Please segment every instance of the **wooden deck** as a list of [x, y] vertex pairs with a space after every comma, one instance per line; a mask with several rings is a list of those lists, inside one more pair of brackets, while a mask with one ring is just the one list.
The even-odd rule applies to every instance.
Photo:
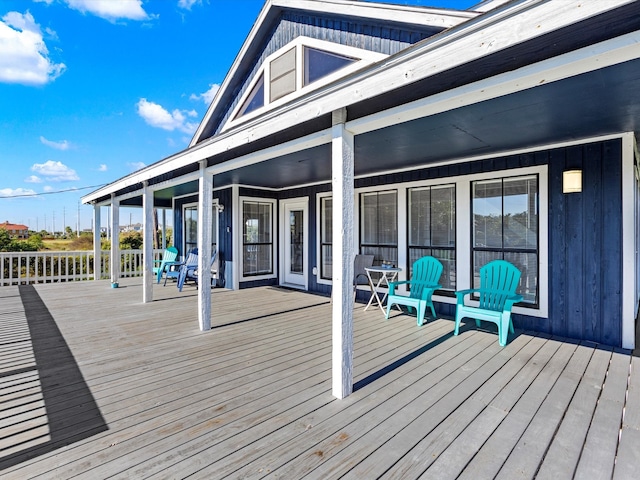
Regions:
[[355, 393], [343, 401], [331, 397], [331, 316], [328, 298], [276, 288], [213, 292], [213, 330], [207, 333], [198, 332], [196, 291], [191, 286], [179, 295], [174, 286], [154, 287], [155, 302], [143, 305], [141, 279], [130, 279], [114, 290], [104, 281], [0, 289], [0, 475], [3, 479], [50, 478], [158, 478], [403, 479], [424, 478], [499, 479], [636, 478], [640, 457], [640, 359], [624, 351], [519, 332], [504, 349], [499, 347], [496, 334], [469, 328], [453, 338], [453, 321], [441, 319], [417, 328], [414, 318], [399, 313], [387, 322], [379, 310], [355, 308]]

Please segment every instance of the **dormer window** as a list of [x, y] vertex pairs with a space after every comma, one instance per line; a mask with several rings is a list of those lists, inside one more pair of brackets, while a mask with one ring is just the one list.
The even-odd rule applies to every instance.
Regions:
[[250, 86], [224, 129], [229, 128], [239, 121], [249, 119], [268, 108], [273, 108], [309, 91], [318, 88], [352, 72], [387, 57], [378, 53], [306, 37], [298, 37], [287, 45], [266, 58]]
[[357, 59], [340, 55], [325, 51], [304, 46], [304, 86], [308, 85], [338, 70], [339, 70], [356, 61]]

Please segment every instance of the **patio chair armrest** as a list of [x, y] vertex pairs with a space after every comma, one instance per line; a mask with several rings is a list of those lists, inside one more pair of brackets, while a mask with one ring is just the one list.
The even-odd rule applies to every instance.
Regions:
[[390, 295], [394, 295], [395, 294], [395, 290], [397, 286], [402, 284], [406, 284], [410, 283], [410, 281], [404, 280], [402, 281], [397, 281], [389, 282], [389, 290], [388, 294]]
[[519, 294], [515, 294], [510, 296], [505, 300], [504, 309], [506, 311], [511, 311], [512, 308], [514, 304], [519, 302], [523, 300], [523, 296]]
[[462, 290], [456, 291], [454, 292], [457, 298], [457, 304], [460, 305], [464, 305], [464, 297], [467, 295], [480, 291], [480, 289], [464, 289], [466, 290]]

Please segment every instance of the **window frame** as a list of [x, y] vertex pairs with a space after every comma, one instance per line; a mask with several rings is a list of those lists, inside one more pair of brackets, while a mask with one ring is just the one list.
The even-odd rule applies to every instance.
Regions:
[[[513, 253], [534, 254], [537, 256], [538, 273], [540, 269], [540, 213], [540, 178], [538, 174], [531, 174], [527, 175], [513, 175], [497, 176], [490, 178], [484, 178], [480, 180], [471, 180], [469, 188], [471, 201], [469, 205], [470, 213], [470, 222], [469, 226], [471, 249], [471, 253], [470, 257], [471, 261], [470, 271], [472, 288], [479, 288], [472, 283], [474, 283], [475, 253], [480, 252], [500, 254], [500, 259], [505, 259], [505, 254]], [[535, 209], [538, 213], [537, 219], [536, 244], [535, 248], [504, 247], [505, 227], [504, 217], [505, 211], [505, 200], [504, 189], [505, 181], [535, 176], [537, 189]], [[501, 186], [501, 218], [503, 219], [501, 223], [501, 235], [502, 247], [491, 246], [477, 247], [474, 242], [474, 226], [475, 222], [473, 205], [474, 201], [473, 192], [473, 184], [481, 181], [491, 181], [500, 182]], [[538, 309], [540, 300], [540, 283], [538, 274], [538, 280], [536, 288], [536, 300], [534, 303], [528, 302], [520, 302], [515, 305], [528, 309]], [[473, 299], [477, 299], [476, 295]]]
[[[444, 251], [453, 251], [454, 257], [454, 264], [456, 280], [456, 290], [458, 277], [457, 270], [457, 246], [458, 230], [456, 221], [458, 209], [457, 198], [457, 185], [453, 182], [447, 182], [428, 185], [411, 186], [406, 188], [406, 208], [407, 214], [406, 219], [407, 242], [406, 240], [407, 276], [409, 277], [411, 273], [411, 249], [424, 249]], [[410, 241], [411, 225], [411, 218], [410, 213], [411, 203], [411, 197], [410, 193], [412, 190], [425, 189], [429, 189], [430, 193], [434, 189], [452, 186], [454, 194], [454, 220], [453, 231], [454, 243], [453, 247], [433, 246], [412, 246]], [[439, 295], [451, 297], [455, 297], [455, 290], [451, 290], [443, 288], [436, 291]], [[434, 217], [430, 214], [430, 220]], [[431, 223], [430, 228], [431, 233]]]
[[[417, 181], [392, 183], [370, 187], [354, 188], [354, 242], [359, 242], [360, 235], [359, 228], [359, 199], [362, 192], [380, 191], [394, 189], [398, 190], [398, 264], [403, 270], [399, 275], [399, 280], [407, 280], [408, 266], [407, 210], [408, 206], [407, 190], [414, 187], [433, 186], [448, 184], [456, 184], [456, 289], [460, 290], [472, 288], [471, 232], [470, 227], [472, 219], [470, 206], [471, 198], [471, 182], [499, 177], [524, 176], [537, 173], [539, 181], [538, 188], [539, 227], [538, 248], [539, 255], [538, 262], [539, 303], [538, 308], [514, 306], [512, 312], [533, 317], [548, 318], [549, 286], [549, 271], [548, 261], [549, 249], [548, 241], [549, 218], [548, 165], [492, 171], [487, 173], [473, 174]], [[436, 292], [433, 297], [435, 301], [455, 305], [456, 298]], [[320, 258], [320, 215], [316, 215], [316, 241], [317, 262]], [[332, 196], [332, 191], [316, 194], [316, 208], [320, 211], [320, 199], [326, 196]], [[332, 285], [332, 280], [322, 279], [318, 273], [316, 277], [317, 284]], [[477, 306], [478, 302], [471, 299], [468, 304]], [[357, 252], [359, 247], [357, 243], [353, 246]], [[359, 288], [368, 289], [368, 285]], [[400, 288], [400, 293], [406, 291]]]
[[[256, 117], [269, 110], [274, 109], [292, 100], [324, 86], [365, 67], [385, 59], [388, 55], [380, 53], [305, 36], [298, 36], [293, 40], [266, 57], [229, 115], [229, 119], [222, 128], [222, 132]], [[354, 58], [354, 62], [307, 85], [303, 85], [304, 69], [304, 57], [303, 46], [332, 53], [340, 56]], [[279, 98], [272, 102], [268, 101], [271, 97], [270, 86], [270, 63], [292, 49], [296, 48], [296, 90]], [[263, 105], [243, 115], [241, 113], [260, 78], [264, 78], [264, 98]]]
[[[278, 258], [277, 250], [279, 243], [277, 224], [278, 217], [277, 206], [277, 200], [270, 198], [243, 196], [239, 196], [239, 221], [238, 248], [239, 274], [240, 282], [252, 281], [277, 278], [278, 272]], [[244, 238], [244, 207], [246, 202], [264, 204], [270, 204], [271, 208], [271, 241], [257, 243], [261, 245], [271, 244], [271, 272], [267, 273], [249, 274], [245, 274], [244, 267], [244, 249], [245, 245]]]

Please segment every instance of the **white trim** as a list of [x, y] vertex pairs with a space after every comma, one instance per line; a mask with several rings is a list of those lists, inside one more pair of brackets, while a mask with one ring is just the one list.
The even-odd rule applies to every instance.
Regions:
[[[473, 22], [474, 30], [466, 32], [467, 28], [460, 28], [402, 52], [356, 76], [346, 79], [268, 113], [238, 129], [215, 137], [82, 197], [83, 203], [89, 203], [109, 193], [143, 181], [268, 136], [334, 110], [433, 75], [458, 64], [458, 53], [475, 53], [475, 59], [489, 54], [485, 41], [491, 43], [487, 37], [490, 33], [478, 28], [491, 20], [496, 22], [491, 31], [496, 32], [505, 27], [489, 12]], [[592, 71], [640, 57], [640, 31], [624, 35], [503, 74], [347, 123], [347, 128], [357, 134], [377, 129], [387, 124], [398, 124], [419, 116], [445, 111], [491, 98], [495, 98], [550, 82]], [[559, 14], [555, 1], [540, 6], [549, 22], [544, 29], [538, 27], [543, 18], [533, 18], [530, 25], [518, 17], [506, 19], [517, 23], [519, 34], [504, 40], [504, 48], [535, 37], [551, 29], [549, 25], [560, 27], [628, 2], [624, 0], [611, 0], [611, 2], [589, 2], [571, 10], [572, 15]], [[220, 172], [234, 169], [233, 162], [225, 162], [217, 167]], [[490, 89], [491, 97], [484, 92], [482, 88]], [[425, 62], [427, 53], [433, 61]]]
[[622, 348], [635, 349], [635, 300], [636, 296], [635, 259], [635, 201], [634, 148], [635, 138], [633, 133], [627, 133], [622, 138], [622, 271]]
[[[245, 282], [269, 279], [278, 278], [278, 268], [279, 264], [278, 251], [278, 207], [276, 199], [270, 198], [243, 196], [239, 196], [238, 201], [239, 212], [234, 216], [238, 219], [239, 227], [236, 239], [237, 262], [239, 266], [239, 282]], [[270, 203], [272, 207], [271, 229], [272, 233], [272, 263], [273, 273], [261, 275], [244, 276], [243, 245], [243, 237], [244, 231], [242, 222], [243, 214], [243, 206], [244, 202], [249, 202]]]
[[[539, 260], [538, 283], [540, 287], [538, 308], [515, 307], [512, 312], [533, 317], [548, 318], [549, 308], [549, 274], [548, 257], [549, 251], [548, 238], [549, 220], [548, 165], [509, 169], [489, 172], [411, 182], [402, 182], [355, 189], [354, 236], [356, 252], [359, 248], [359, 201], [361, 193], [396, 190], [398, 194], [398, 212], [406, 212], [407, 206], [406, 192], [409, 188], [446, 185], [456, 185], [456, 290], [472, 288], [470, 267], [471, 263], [471, 237], [470, 233], [471, 217], [471, 198], [470, 183], [474, 181], [497, 178], [530, 175], [538, 175], [539, 215], [539, 243], [538, 248]], [[403, 268], [403, 279], [408, 269], [406, 254], [407, 242], [406, 234], [407, 228], [407, 217], [398, 215], [398, 266]], [[316, 237], [318, 256], [319, 261], [320, 235], [320, 198], [332, 196], [332, 192], [324, 192], [318, 195], [318, 226]], [[456, 299], [448, 296], [434, 295], [433, 300], [443, 303], [456, 304]], [[331, 281], [320, 278], [320, 270], [318, 270], [318, 284], [331, 285]], [[400, 232], [404, 232], [404, 244], [400, 244]], [[400, 251], [403, 250], [404, 264], [400, 260]], [[402, 198], [405, 203], [401, 203], [401, 191], [405, 192]], [[366, 291], [367, 286], [357, 287]]]
[[[185, 259], [187, 255], [185, 223], [185, 211], [189, 208], [196, 207], [197, 212], [199, 209], [199, 200], [194, 202], [186, 203], [182, 204], [181, 212], [182, 226], [181, 224], [182, 232], [182, 244], [181, 246]], [[219, 246], [220, 228], [219, 215], [219, 211], [217, 208], [219, 204], [219, 198], [213, 198], [212, 203], [212, 216], [213, 214], [212, 222], [216, 222], [216, 236], [215, 240], [216, 248]], [[198, 222], [198, 233], [201, 225]], [[196, 241], [196, 247], [197, 245], [197, 239]], [[199, 213], [198, 218], [199, 220]]]
[[273, 8], [298, 9], [314, 12], [346, 15], [369, 19], [375, 19], [387, 22], [398, 22], [411, 25], [430, 26], [449, 28], [464, 22], [479, 15], [474, 12], [384, 4], [337, 0], [316, 1], [312, 0], [268, 0], [260, 12], [253, 26], [235, 59], [190, 143], [189, 147], [195, 146], [224, 94], [231, 86], [249, 50], [263, 30], [269, 27], [265, 22]]
[[[221, 127], [221, 133], [285, 104], [312, 91], [325, 86], [388, 57], [388, 55], [305, 36], [299, 36], [265, 58], [249, 84], [233, 109], [230, 113], [227, 122]], [[354, 59], [353, 63], [345, 66], [307, 85], [303, 85], [304, 59], [304, 47], [308, 47], [318, 50], [326, 51]], [[295, 48], [296, 68], [296, 90], [270, 103], [270, 78], [271, 63], [276, 59]], [[238, 116], [261, 77], [263, 82], [263, 105], [248, 113]]]
[[[280, 285], [304, 290], [308, 290], [309, 280], [309, 259], [308, 261], [309, 251], [310, 232], [309, 225], [309, 197], [298, 197], [294, 198], [283, 199], [279, 201], [280, 207], [279, 224], [280, 224], [278, 248], [279, 252], [279, 270], [281, 274], [279, 281]], [[286, 267], [285, 262], [287, 255], [285, 251], [287, 230], [288, 224], [286, 221], [285, 214], [287, 207], [300, 207], [303, 211], [303, 273], [302, 275], [303, 279], [303, 284], [294, 284], [286, 282]]]

